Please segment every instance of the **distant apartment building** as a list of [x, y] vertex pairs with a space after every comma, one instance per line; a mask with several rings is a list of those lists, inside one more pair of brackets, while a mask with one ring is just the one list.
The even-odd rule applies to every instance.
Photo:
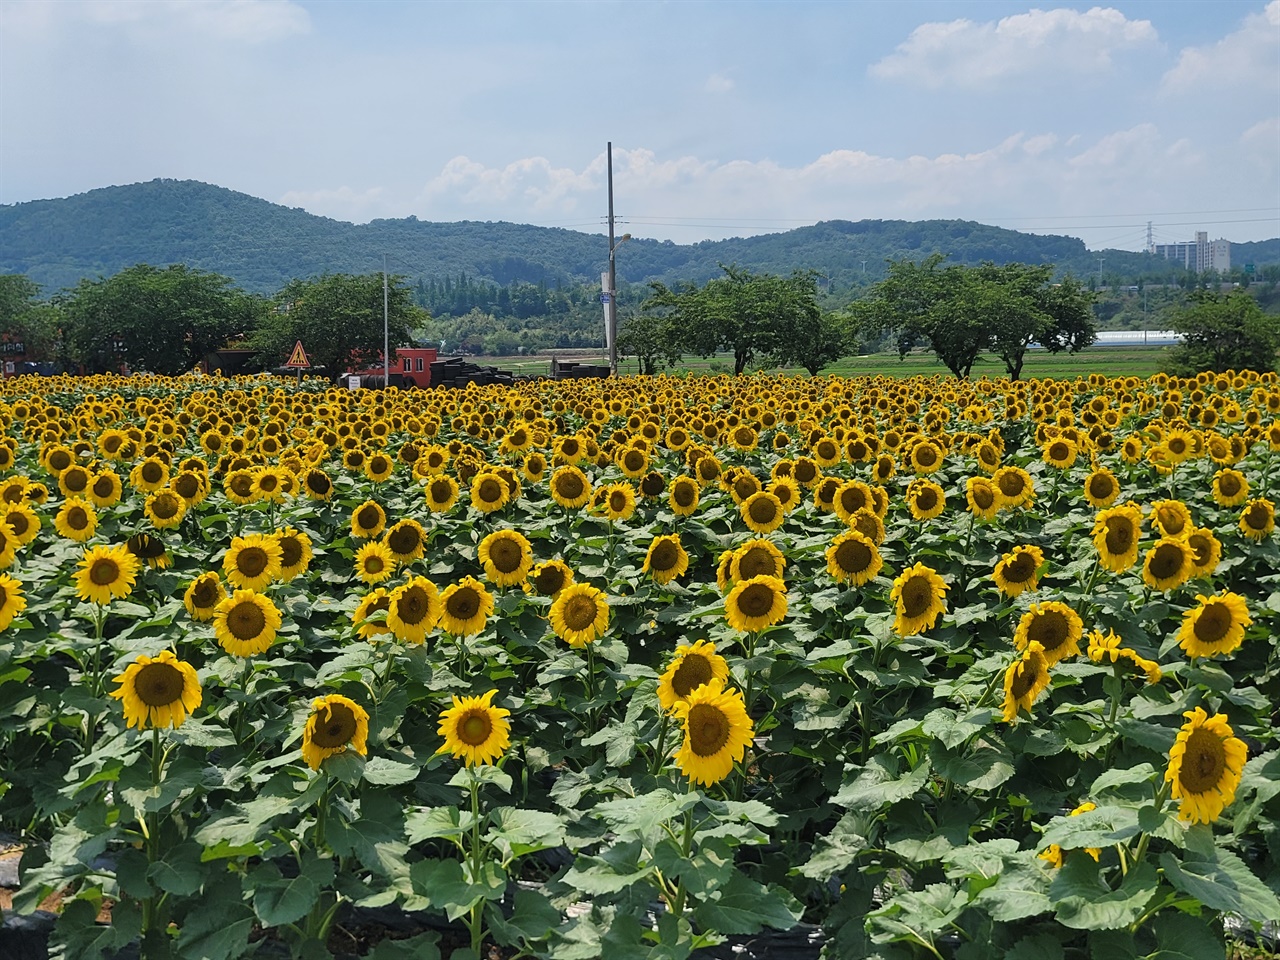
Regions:
[[1230, 268], [1230, 242], [1223, 239], [1209, 241], [1207, 231], [1197, 231], [1195, 241], [1169, 244], [1151, 244], [1147, 250], [1154, 255], [1179, 262], [1187, 269], [1199, 273], [1209, 270], [1215, 270], [1225, 274]]

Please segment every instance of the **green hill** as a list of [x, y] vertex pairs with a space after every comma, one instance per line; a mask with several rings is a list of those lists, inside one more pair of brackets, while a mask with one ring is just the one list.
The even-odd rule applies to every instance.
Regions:
[[[330, 272], [366, 273], [380, 269], [386, 253], [392, 271], [415, 279], [466, 276], [499, 284], [595, 282], [607, 264], [607, 243], [600, 234], [501, 222], [430, 223], [411, 218], [356, 225], [313, 215], [219, 187], [192, 181], [156, 180], [144, 183], [98, 189], [72, 197], [0, 206], [0, 273], [24, 273], [50, 291], [142, 262], [158, 265], [176, 263], [224, 274], [247, 290], [271, 294], [292, 279]], [[796, 268], [815, 269], [839, 289], [878, 279], [886, 259], [948, 253], [954, 262], [1052, 262], [1063, 272], [1087, 277], [1097, 271], [1099, 257], [1105, 257], [1108, 278], [1165, 277], [1179, 272], [1168, 263], [1128, 251], [1089, 251], [1078, 238], [1026, 234], [967, 221], [828, 221], [784, 232], [686, 245], [638, 238], [627, 243], [617, 254], [619, 277], [623, 282], [705, 280], [717, 274], [721, 262], [781, 274]], [[1280, 240], [1250, 245], [1251, 263], [1280, 261]]]

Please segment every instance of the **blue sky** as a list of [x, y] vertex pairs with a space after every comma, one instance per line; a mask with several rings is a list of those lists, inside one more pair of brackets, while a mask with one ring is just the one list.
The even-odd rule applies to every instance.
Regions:
[[605, 210], [604, 143], [613, 140], [617, 214], [633, 234], [686, 242], [785, 229], [822, 219], [970, 219], [1020, 229], [1080, 236], [1093, 247], [1141, 248], [1151, 219], [1157, 243], [1190, 237], [1197, 228], [1238, 241], [1280, 236], [1280, 0], [1037, 5], [1000, 2], [835, 2], [319, 3], [282, 0], [4, 1], [0, 6], [0, 203], [65, 196], [97, 187], [165, 177], [202, 180], [354, 223], [413, 215], [426, 220], [504, 220], [600, 231]]

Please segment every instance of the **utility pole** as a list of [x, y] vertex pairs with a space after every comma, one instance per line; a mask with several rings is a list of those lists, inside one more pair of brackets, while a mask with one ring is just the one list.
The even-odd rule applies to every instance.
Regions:
[[1101, 289], [1105, 286], [1103, 276], [1103, 265], [1106, 259], [1100, 256], [1099, 261], [1099, 288]]
[[388, 311], [388, 287], [387, 264], [387, 256], [384, 251], [383, 261], [384, 327], [384, 391], [389, 387], [389, 334]]
[[610, 140], [607, 144], [608, 226], [609, 257], [608, 262], [608, 318], [607, 331], [610, 377], [616, 377], [618, 372], [616, 339], [617, 333], [616, 278], [615, 253], [615, 226], [612, 161], [612, 145]]

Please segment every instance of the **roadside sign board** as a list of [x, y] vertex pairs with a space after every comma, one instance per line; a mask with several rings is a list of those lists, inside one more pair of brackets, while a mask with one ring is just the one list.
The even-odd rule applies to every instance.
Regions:
[[308, 368], [310, 364], [300, 339], [295, 345], [289, 359], [283, 366], [293, 368]]
[[350, 390], [359, 390], [361, 387], [362, 378], [358, 375], [349, 375], [347, 378], [347, 388]]

